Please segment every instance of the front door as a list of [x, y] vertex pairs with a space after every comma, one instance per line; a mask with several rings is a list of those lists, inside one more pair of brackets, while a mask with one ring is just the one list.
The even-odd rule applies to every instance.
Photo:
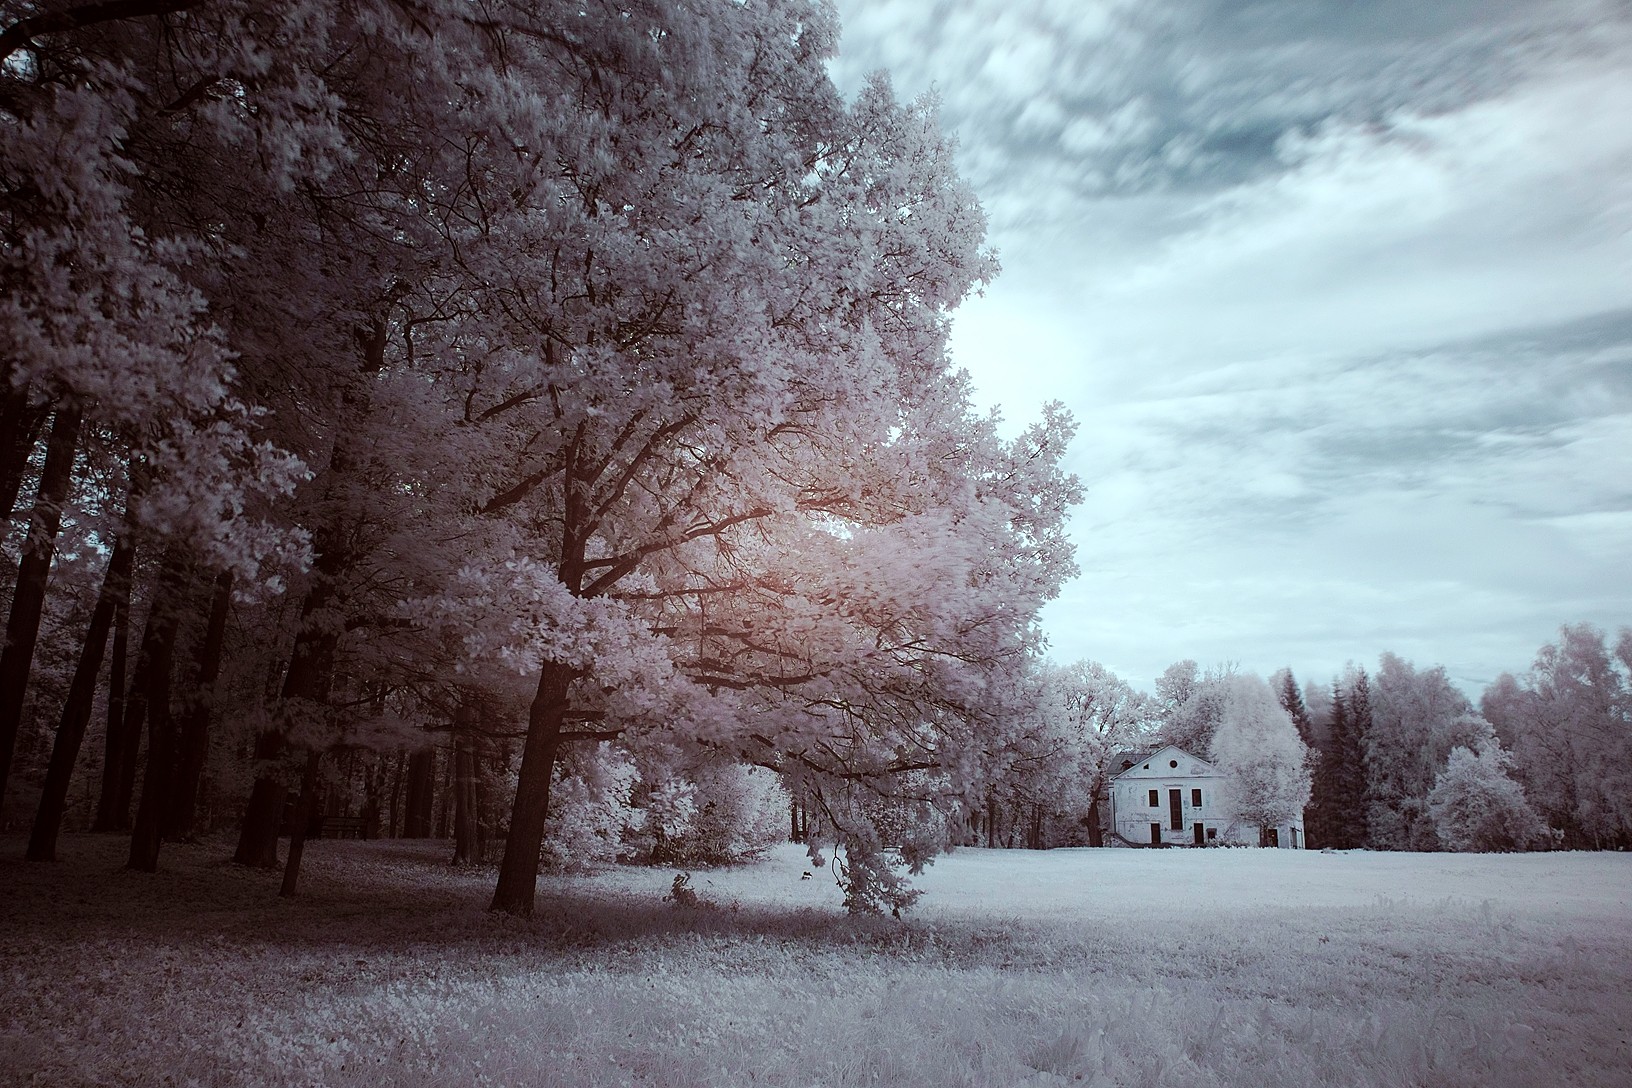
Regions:
[[1151, 836], [1150, 840], [1152, 844], [1159, 844], [1162, 842], [1161, 833], [1162, 829], [1159, 822], [1152, 822], [1150, 825]]
[[1182, 790], [1175, 788], [1169, 790], [1169, 800], [1170, 816], [1169, 825], [1171, 829], [1182, 831], [1183, 826], [1182, 811]]
[[1202, 823], [1198, 822], [1193, 826], [1194, 840], [1195, 845], [1204, 845], [1204, 827]]

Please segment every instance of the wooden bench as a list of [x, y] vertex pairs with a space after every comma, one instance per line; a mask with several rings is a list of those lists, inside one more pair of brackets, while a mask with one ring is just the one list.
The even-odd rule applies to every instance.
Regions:
[[352, 838], [361, 839], [366, 836], [366, 827], [365, 818], [361, 816], [327, 816], [322, 818], [320, 837], [327, 838]]

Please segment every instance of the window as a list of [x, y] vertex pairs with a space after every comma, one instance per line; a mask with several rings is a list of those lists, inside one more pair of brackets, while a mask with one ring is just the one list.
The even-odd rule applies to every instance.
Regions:
[[1170, 760], [1170, 768], [1177, 768], [1178, 764], [1176, 760]]
[[1191, 802], [1193, 807], [1201, 807], [1202, 803], [1202, 792], [1200, 788], [1193, 788], [1191, 791]]
[[1206, 828], [1206, 835], [1207, 839], [1212, 840], [1216, 839], [1217, 835], [1216, 828]]
[[1149, 802], [1149, 807], [1154, 808], [1160, 807], [1159, 791], [1155, 789], [1148, 790]]

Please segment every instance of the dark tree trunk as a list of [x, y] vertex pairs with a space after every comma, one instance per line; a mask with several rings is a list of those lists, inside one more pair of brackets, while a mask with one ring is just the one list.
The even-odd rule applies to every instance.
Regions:
[[799, 822], [799, 802], [790, 796], [789, 814], [790, 818], [790, 841], [796, 843], [801, 841]]
[[1087, 817], [1087, 825], [1089, 845], [1093, 847], [1101, 847], [1105, 844], [1101, 822], [1100, 803], [1097, 796], [1091, 802]]
[[28, 460], [37, 442], [40, 430], [49, 411], [49, 405], [31, 405], [29, 387], [13, 388], [11, 381], [12, 366], [8, 363], [0, 375], [0, 486], [0, 521], [9, 521], [15, 511], [16, 501], [26, 474]]
[[389, 805], [388, 824], [388, 837], [398, 838], [404, 824], [399, 819], [400, 807], [407, 757], [405, 753], [399, 752], [395, 759]]
[[533, 906], [552, 775], [571, 686], [578, 676], [574, 669], [554, 662], [545, 662], [530, 710], [528, 729], [519, 772], [517, 789], [497, 885], [490, 909], [516, 915], [531, 915]]
[[[473, 864], [480, 859], [480, 839], [476, 797], [476, 736], [471, 732], [455, 732], [453, 748], [454, 780], [454, 833], [455, 841], [454, 864]], [[462, 723], [468, 726], [475, 717], [474, 708], [465, 707], [460, 712]]]
[[128, 868], [155, 873], [162, 840], [161, 835], [163, 815], [170, 802], [175, 777], [176, 730], [170, 704], [175, 640], [184, 603], [180, 598], [185, 582], [184, 560], [174, 550], [166, 555], [144, 638], [145, 669], [143, 679], [146, 698], [148, 726], [148, 754], [141, 795], [132, 832]]
[[455, 760], [456, 747], [451, 743], [448, 758], [440, 763], [441, 777], [440, 788], [437, 793], [435, 837], [439, 839], [448, 839], [451, 833], [451, 811], [454, 801], [456, 777]]
[[133, 737], [125, 727], [126, 687], [126, 663], [128, 655], [129, 597], [127, 592], [115, 605], [112, 622], [113, 642], [109, 672], [104, 759], [96, 815], [92, 830], [103, 832], [128, 830], [128, 801], [123, 807], [119, 806], [120, 788], [126, 764], [134, 768], [139, 737]]
[[28, 861], [55, 861], [56, 844], [65, 810], [70, 781], [94, 703], [96, 684], [117, 602], [127, 599], [135, 551], [128, 530], [117, 537], [75, 670], [55, 738], [45, 782], [27, 850]]
[[315, 750], [308, 753], [301, 784], [301, 791], [295, 806], [290, 846], [279, 893], [281, 897], [294, 897], [296, 891], [307, 833], [316, 812], [316, 794], [321, 753]]
[[987, 848], [996, 848], [997, 819], [998, 807], [994, 795], [988, 794], [986, 801], [986, 842]]
[[435, 780], [435, 749], [425, 748], [410, 754], [408, 765], [408, 778], [402, 837], [407, 838], [426, 838], [431, 837]]
[[363, 839], [367, 840], [381, 838], [381, 799], [384, 792], [384, 781], [386, 774], [386, 761], [381, 757], [376, 756], [366, 771], [364, 780], [365, 794], [361, 815], [363, 823], [361, 833]]
[[233, 576], [230, 571], [221, 571], [215, 579], [205, 636], [198, 653], [195, 674], [195, 689], [187, 703], [180, 727], [176, 782], [171, 805], [165, 814], [164, 837], [171, 841], [186, 840], [193, 834], [201, 783], [208, 752], [210, 727], [231, 599]]
[[[338, 638], [331, 623], [322, 615], [335, 601], [335, 580], [347, 561], [335, 546], [320, 549], [313, 583], [303, 603], [301, 618], [281, 692], [278, 710], [281, 715], [292, 701], [320, 704], [327, 702]], [[288, 789], [274, 773], [261, 773], [256, 777], [246, 809], [234, 858], [235, 863], [266, 868], [276, 867], [278, 830]], [[253, 758], [263, 766], [284, 754], [285, 738], [281, 721], [257, 735]]]
[[69, 492], [81, 425], [81, 413], [77, 406], [64, 406], [56, 409], [35, 503], [21, 554], [3, 648], [0, 652], [0, 803], [3, 799], [18, 735], [35, 646], [37, 640], [56, 537], [60, 527], [62, 507]]
[[143, 638], [138, 648], [136, 668], [127, 686], [124, 702], [122, 731], [125, 747], [116, 784], [115, 801], [115, 813], [119, 823], [118, 830], [129, 830], [131, 824], [130, 813], [135, 794], [135, 781], [146, 720], [147, 702], [145, 679], [147, 672], [147, 624], [144, 623]]
[[279, 830], [288, 791], [283, 783], [269, 776], [261, 776], [255, 780], [233, 861], [237, 864], [267, 869], [277, 868], [279, 864], [277, 849]]
[[130, 813], [135, 790], [135, 778], [144, 725], [147, 717], [150, 666], [156, 645], [155, 636], [159, 629], [154, 623], [161, 618], [160, 595], [156, 593], [148, 611], [138, 649], [135, 669], [123, 700], [123, 718], [120, 727], [123, 750], [116, 780], [112, 812], [118, 824], [112, 830], [130, 830]]

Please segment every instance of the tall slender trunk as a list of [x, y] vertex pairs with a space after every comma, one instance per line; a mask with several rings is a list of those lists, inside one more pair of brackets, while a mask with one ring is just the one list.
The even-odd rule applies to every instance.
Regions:
[[314, 749], [308, 753], [302, 778], [300, 795], [295, 806], [290, 845], [279, 894], [283, 897], [294, 897], [296, 891], [308, 829], [316, 811], [316, 794], [318, 783], [318, 772], [322, 753]]
[[395, 759], [389, 803], [388, 826], [388, 838], [398, 838], [403, 825], [399, 820], [400, 805], [407, 758], [406, 753], [399, 751]]
[[117, 536], [85, 637], [56, 734], [47, 773], [27, 851], [28, 861], [53, 861], [72, 774], [92, 710], [97, 682], [116, 605], [128, 597], [135, 548], [128, 529]]
[[131, 823], [130, 815], [135, 796], [135, 782], [138, 763], [140, 758], [147, 713], [146, 677], [148, 673], [149, 641], [147, 635], [152, 616], [151, 607], [138, 649], [135, 669], [125, 689], [122, 731], [125, 745], [115, 792], [115, 809], [119, 830], [129, 830]]
[[12, 517], [26, 472], [28, 460], [37, 442], [40, 429], [50, 410], [49, 405], [31, 405], [28, 383], [14, 388], [11, 381], [13, 365], [8, 362], [0, 372], [0, 522], [7, 521]]
[[128, 655], [129, 593], [115, 602], [112, 624], [113, 641], [109, 671], [104, 759], [96, 815], [92, 830], [103, 832], [127, 830], [128, 824], [128, 802], [121, 808], [118, 802], [125, 764], [134, 767], [139, 737], [131, 737], [125, 727], [126, 683], [126, 663]]
[[[347, 534], [337, 518], [315, 527], [312, 580], [302, 605], [301, 617], [272, 728], [257, 736], [254, 758], [264, 767], [285, 752], [284, 717], [291, 699], [327, 704], [339, 634], [325, 612], [340, 601], [339, 578], [352, 564], [352, 556], [343, 543]], [[368, 411], [372, 377], [383, 370], [391, 327], [385, 313], [362, 322], [353, 332], [361, 355], [356, 372], [340, 380], [340, 400], [331, 418], [336, 436], [325, 471], [324, 493], [332, 497], [334, 480], [344, 478], [355, 461], [351, 451], [358, 442], [358, 428]], [[257, 775], [247, 804], [234, 857], [236, 863], [264, 867], [277, 866], [278, 830], [287, 789], [276, 773], [268, 769]]]
[[479, 829], [475, 792], [476, 774], [476, 736], [467, 730], [475, 717], [474, 707], [460, 707], [461, 724], [466, 726], [466, 731], [454, 733], [454, 833], [455, 841], [454, 864], [473, 864], [480, 858]]
[[529, 724], [519, 772], [517, 789], [498, 881], [489, 910], [519, 915], [532, 914], [552, 776], [571, 686], [579, 674], [573, 668], [556, 662], [544, 662], [529, 716]]
[[364, 771], [364, 800], [360, 814], [362, 819], [361, 838], [366, 840], [379, 838], [381, 829], [381, 798], [383, 791], [383, 778], [384, 760], [376, 755]]
[[408, 762], [408, 778], [402, 834], [403, 838], [426, 838], [431, 836], [433, 828], [432, 824], [435, 781], [435, 749], [427, 747], [411, 753]]
[[139, 752], [147, 716], [150, 665], [157, 645], [156, 636], [162, 626], [162, 614], [158, 604], [162, 597], [156, 592], [144, 622], [142, 636], [138, 644], [135, 668], [128, 684], [124, 686], [123, 717], [119, 727], [122, 737], [122, 754], [115, 782], [111, 814], [116, 822], [110, 830], [129, 830], [131, 826], [130, 814], [135, 792], [135, 781]]
[[455, 758], [456, 748], [455, 744], [450, 744], [448, 758], [441, 764], [442, 776], [437, 796], [435, 830], [434, 837], [445, 840], [451, 836], [451, 810], [453, 806], [456, 778]]
[[0, 803], [4, 793], [12, 764], [42, 613], [56, 537], [60, 528], [62, 508], [70, 488], [82, 421], [79, 407], [65, 403], [56, 409], [36, 498], [18, 568], [3, 650], [0, 650]]
[[[314, 580], [303, 603], [300, 628], [297, 634], [279, 700], [280, 715], [292, 700], [321, 704], [327, 701], [338, 637], [321, 614], [335, 601], [335, 578], [345, 562], [336, 545], [329, 545], [326, 550], [320, 549]], [[235, 863], [265, 868], [277, 867], [278, 830], [288, 789], [274, 771], [263, 770], [255, 779], [245, 813], [234, 858]], [[284, 754], [285, 740], [282, 722], [275, 722], [273, 727], [258, 733], [253, 755], [258, 764], [264, 765]]]
[[156, 871], [161, 844], [162, 819], [175, 783], [176, 731], [170, 703], [175, 644], [180, 618], [186, 603], [182, 598], [186, 580], [186, 562], [174, 548], [165, 556], [144, 642], [152, 638], [143, 683], [146, 697], [148, 725], [148, 755], [137, 813], [132, 832], [128, 868], [148, 873]]
[[200, 787], [209, 747], [209, 733], [232, 593], [233, 573], [225, 569], [216, 575], [204, 639], [198, 651], [195, 675], [195, 688], [187, 702], [180, 728], [176, 783], [170, 807], [164, 815], [164, 837], [172, 842], [187, 839], [194, 831]]

